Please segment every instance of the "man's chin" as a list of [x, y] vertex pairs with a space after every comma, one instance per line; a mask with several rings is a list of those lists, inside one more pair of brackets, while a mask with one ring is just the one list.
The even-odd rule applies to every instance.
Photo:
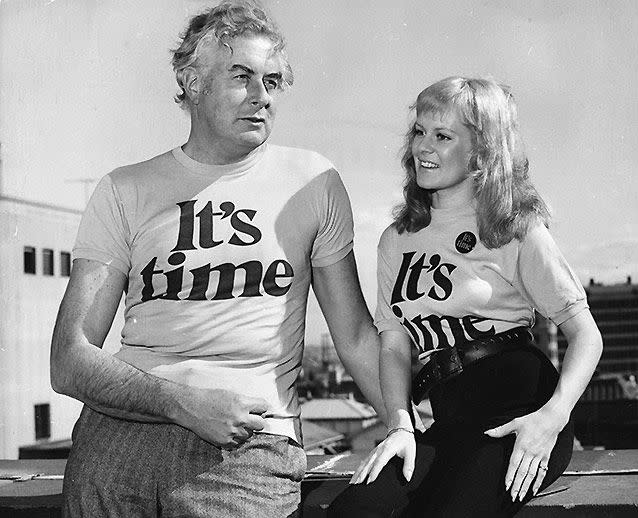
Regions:
[[268, 133], [261, 131], [260, 132], [254, 131], [246, 132], [241, 135], [239, 140], [243, 146], [254, 149], [260, 146], [267, 140], [269, 136], [269, 131]]

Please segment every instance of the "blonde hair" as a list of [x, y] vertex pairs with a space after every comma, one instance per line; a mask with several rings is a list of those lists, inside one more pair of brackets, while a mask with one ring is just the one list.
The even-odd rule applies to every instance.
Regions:
[[[462, 121], [473, 133], [473, 151], [468, 164], [468, 170], [473, 177], [474, 195], [477, 205], [477, 223], [480, 239], [487, 248], [499, 248], [514, 239], [522, 239], [531, 224], [540, 221], [548, 227], [550, 217], [548, 208], [530, 181], [528, 161], [519, 132], [517, 109], [510, 88], [491, 79], [478, 79], [459, 77], [449, 77], [429, 86], [418, 95], [416, 103], [411, 108], [420, 113], [431, 113], [442, 115], [454, 109]], [[416, 134], [413, 124], [406, 134], [401, 161], [406, 173], [404, 185], [404, 203], [395, 210], [394, 224], [399, 232], [415, 232], [428, 226], [431, 220], [431, 193], [417, 185], [415, 168], [411, 147]]]

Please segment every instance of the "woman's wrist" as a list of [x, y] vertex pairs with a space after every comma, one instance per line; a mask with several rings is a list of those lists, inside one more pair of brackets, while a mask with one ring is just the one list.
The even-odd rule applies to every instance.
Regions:
[[386, 438], [396, 433], [403, 432], [405, 432], [414, 435], [414, 429], [411, 427], [400, 426], [396, 426], [389, 429], [386, 435]]
[[390, 420], [389, 418], [388, 428], [389, 430], [397, 428], [413, 429], [413, 425], [412, 418], [409, 412], [405, 409], [399, 409], [389, 414]]

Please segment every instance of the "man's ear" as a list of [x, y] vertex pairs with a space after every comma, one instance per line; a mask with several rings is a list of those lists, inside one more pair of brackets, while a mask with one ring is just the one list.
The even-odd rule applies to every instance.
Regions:
[[202, 92], [203, 86], [203, 81], [200, 73], [193, 67], [186, 67], [182, 73], [182, 87], [185, 93], [185, 94], [193, 105], [197, 105], [199, 102], [199, 98]]

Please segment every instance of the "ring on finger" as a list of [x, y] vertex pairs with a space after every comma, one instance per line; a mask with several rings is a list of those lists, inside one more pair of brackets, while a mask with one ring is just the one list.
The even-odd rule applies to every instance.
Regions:
[[539, 465], [538, 469], [544, 471], [545, 473], [548, 469], [548, 467], [543, 465]]

